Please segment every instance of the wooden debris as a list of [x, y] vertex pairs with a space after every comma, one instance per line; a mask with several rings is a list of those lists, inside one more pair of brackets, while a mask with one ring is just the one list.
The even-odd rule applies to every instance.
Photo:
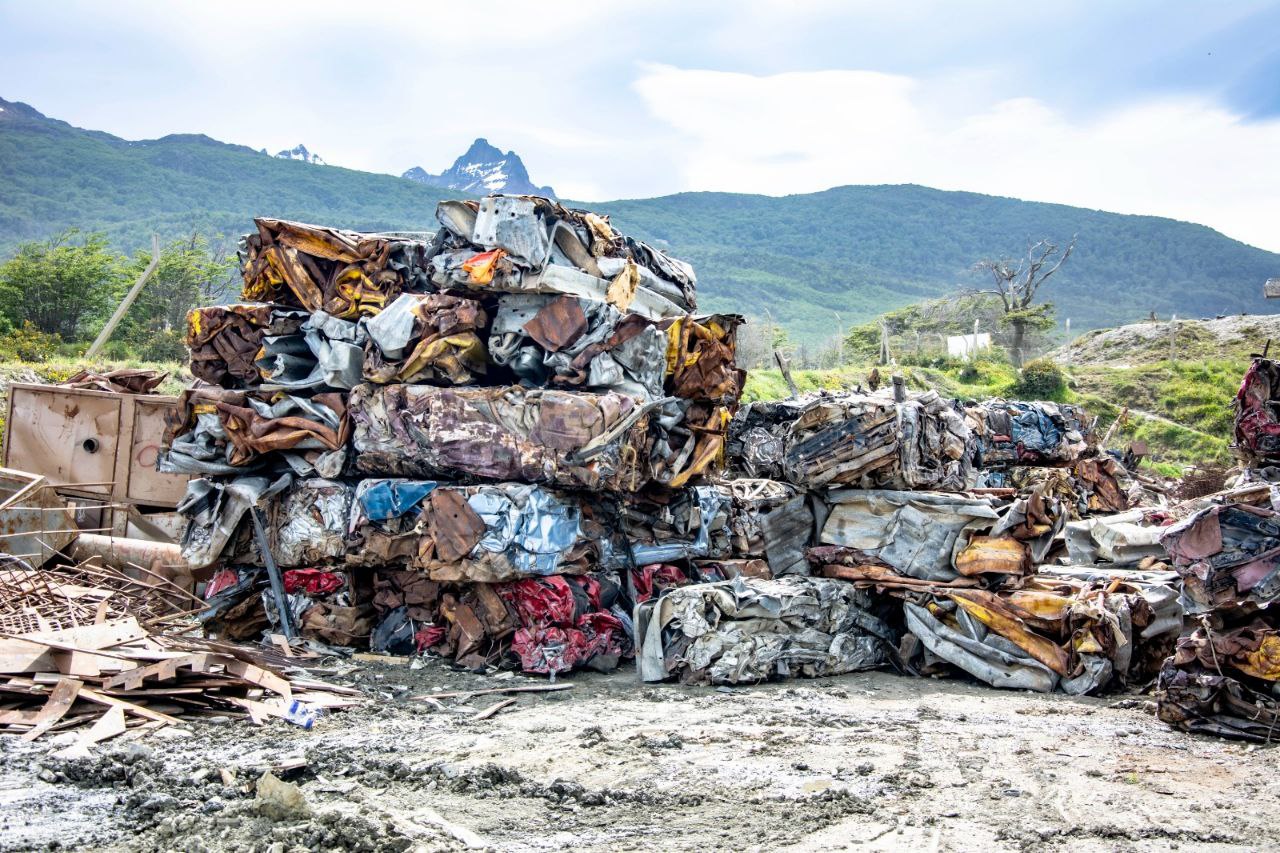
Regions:
[[514, 693], [539, 693], [554, 692], [572, 689], [573, 684], [569, 683], [515, 685], [504, 687], [430, 694], [411, 697], [417, 701], [434, 702], [441, 699], [452, 698], [469, 698], [477, 696]]
[[515, 704], [517, 700], [513, 698], [509, 698], [500, 701], [476, 713], [471, 719], [474, 721], [479, 721], [488, 719], [494, 716], [502, 710]]
[[180, 715], [194, 712], [243, 714], [259, 725], [273, 718], [287, 718], [290, 704], [294, 699], [313, 709], [340, 709], [358, 703], [359, 690], [279, 671], [285, 667], [295, 672], [301, 659], [280, 648], [259, 648], [153, 632], [135, 617], [98, 619], [101, 609], [96, 606], [91, 621], [67, 626], [59, 614], [35, 620], [41, 627], [18, 636], [0, 636], [0, 732], [17, 734], [32, 741], [51, 731], [86, 726], [77, 742], [57, 753], [63, 757], [85, 757], [93, 745], [128, 732], [130, 738], [181, 722]]

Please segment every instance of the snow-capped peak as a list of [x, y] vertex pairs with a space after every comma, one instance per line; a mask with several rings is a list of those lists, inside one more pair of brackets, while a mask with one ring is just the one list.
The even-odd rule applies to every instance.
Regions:
[[292, 149], [279, 151], [274, 157], [281, 159], [297, 160], [317, 165], [328, 165], [318, 154], [310, 152], [304, 145], [300, 144]]
[[533, 184], [520, 157], [512, 151], [503, 152], [483, 138], [477, 138], [466, 152], [446, 171], [437, 175], [429, 173], [421, 167], [415, 167], [403, 173], [402, 178], [438, 187], [476, 195], [500, 192], [512, 194], [531, 194], [554, 197], [554, 190], [548, 186], [539, 187]]

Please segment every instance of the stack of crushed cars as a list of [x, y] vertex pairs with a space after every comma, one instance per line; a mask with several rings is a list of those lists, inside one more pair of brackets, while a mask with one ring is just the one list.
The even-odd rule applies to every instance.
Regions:
[[740, 406], [745, 374], [735, 365], [737, 315], [697, 315], [691, 267], [614, 229], [606, 218], [532, 196], [441, 202], [434, 233], [365, 234], [263, 218], [242, 244], [243, 303], [199, 308], [189, 316], [188, 343], [196, 384], [185, 393], [165, 435], [161, 470], [195, 474], [180, 508], [189, 518], [182, 552], [204, 581], [204, 627], [219, 638], [300, 637], [312, 646], [440, 656], [477, 672], [503, 667], [552, 676], [584, 667], [606, 670], [633, 656], [644, 681], [729, 684], [889, 667], [909, 675], [972, 678], [997, 687], [1083, 694], [1156, 683], [1159, 717], [1189, 730], [1266, 741], [1280, 722], [1280, 627], [1269, 608], [1280, 590], [1280, 363], [1256, 360], [1239, 394], [1236, 430], [1245, 474], [1232, 491], [1171, 505], [1121, 457], [1099, 448], [1092, 418], [1074, 405], [1001, 400], [965, 404], [931, 392], [831, 393]]
[[864, 623], [881, 642], [857, 655], [864, 666], [887, 662], [910, 674], [937, 675], [962, 672], [998, 687], [1088, 694], [1152, 678], [1176, 636], [1180, 618], [1173, 572], [1122, 567], [1096, 559], [1072, 562], [1065, 547], [1067, 526], [1087, 524], [1092, 515], [1128, 510], [1132, 479], [1117, 458], [1098, 450], [1088, 415], [1073, 406], [998, 400], [965, 405], [930, 392], [909, 395], [843, 393], [745, 405], [729, 429], [731, 463], [741, 475], [773, 477], [807, 493], [815, 522], [814, 543], [805, 553], [814, 575], [849, 582], [866, 598]]
[[1182, 581], [1182, 601], [1191, 620], [1190, 632], [1178, 640], [1176, 652], [1163, 664], [1157, 686], [1157, 713], [1161, 720], [1185, 730], [1262, 743], [1280, 741], [1280, 615], [1275, 607], [1280, 594], [1280, 493], [1276, 487], [1280, 462], [1280, 362], [1258, 356], [1247, 371], [1236, 399], [1234, 447], [1243, 471], [1235, 488], [1187, 506], [1163, 531], [1161, 542]]
[[429, 651], [477, 671], [501, 664], [550, 675], [582, 667], [611, 668], [634, 653], [633, 607], [669, 586], [768, 573], [768, 560], [803, 568], [808, 524], [788, 548], [765, 549], [759, 530], [767, 508], [787, 503], [795, 493], [710, 485], [724, 463], [728, 425], [737, 409], [745, 373], [734, 364], [738, 316], [697, 314], [692, 267], [614, 229], [606, 218], [531, 196], [492, 196], [481, 200], [441, 202], [434, 233], [367, 234], [265, 218], [240, 244], [244, 303], [198, 308], [189, 314], [187, 342], [197, 383], [186, 391], [166, 434], [160, 469], [195, 474], [180, 509], [189, 517], [183, 555], [204, 570], [207, 631], [234, 640], [291, 632], [322, 647], [363, 647], [394, 655]]

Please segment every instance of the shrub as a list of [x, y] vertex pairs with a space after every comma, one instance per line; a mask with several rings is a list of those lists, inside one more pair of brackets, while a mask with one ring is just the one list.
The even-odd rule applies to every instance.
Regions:
[[189, 356], [183, 334], [173, 329], [154, 332], [138, 349], [138, 356], [145, 361], [186, 361]]
[[57, 354], [61, 341], [59, 335], [42, 332], [31, 320], [26, 320], [20, 327], [12, 330], [0, 337], [0, 358], [33, 362], [43, 362]]
[[1060, 400], [1066, 395], [1066, 377], [1060, 367], [1051, 359], [1041, 358], [1027, 362], [1023, 369], [1015, 390], [1022, 398], [1036, 400]]

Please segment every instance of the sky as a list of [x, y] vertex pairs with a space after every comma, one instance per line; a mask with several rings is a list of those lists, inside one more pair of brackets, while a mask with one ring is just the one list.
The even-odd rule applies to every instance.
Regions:
[[135, 139], [191, 132], [274, 152], [302, 143], [334, 165], [397, 174], [413, 166], [441, 172], [478, 136], [521, 155], [535, 184], [551, 184], [561, 197], [593, 202], [707, 189], [784, 195], [848, 184], [911, 183], [1201, 222], [1252, 245], [1280, 250], [1280, 1], [1122, 0], [1043, 3], [826, 0], [652, 0], [648, 2], [306, 2], [0, 2], [0, 95], [76, 125]]

